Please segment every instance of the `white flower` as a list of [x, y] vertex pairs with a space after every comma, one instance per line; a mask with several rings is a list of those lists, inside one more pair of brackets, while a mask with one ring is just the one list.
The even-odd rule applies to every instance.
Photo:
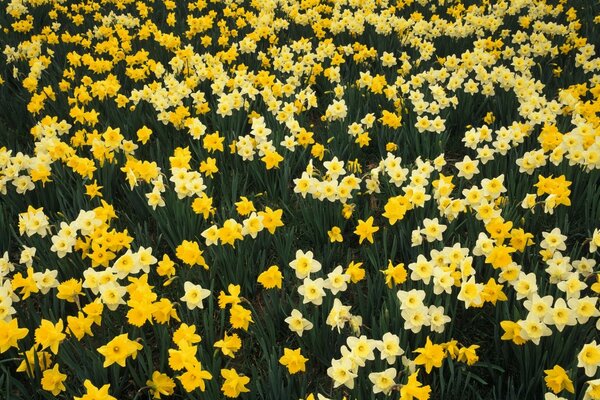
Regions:
[[37, 249], [35, 247], [31, 247], [23, 246], [23, 250], [21, 252], [19, 263], [24, 264], [28, 267], [31, 267], [33, 262], [33, 257], [35, 256], [36, 252]]
[[180, 299], [186, 302], [189, 310], [192, 310], [198, 307], [198, 308], [202, 309], [203, 305], [202, 301], [207, 298], [210, 294], [210, 290], [202, 288], [200, 285], [195, 285], [190, 282], [185, 282], [184, 285], [185, 295]]
[[373, 393], [376, 394], [382, 392], [386, 395], [390, 393], [395, 384], [394, 379], [397, 374], [396, 368], [389, 368], [384, 371], [376, 373], [369, 373], [369, 379], [373, 384]]
[[338, 332], [342, 329], [349, 320], [351, 316], [350, 309], [351, 311], [351, 306], [344, 306], [340, 300], [336, 298], [333, 305], [332, 309], [329, 314], [326, 321], [327, 325], [331, 326], [332, 329], [337, 326]]
[[6, 251], [2, 257], [0, 259], [0, 277], [4, 277], [14, 270], [14, 266], [10, 261], [8, 256], [8, 252]]
[[354, 389], [354, 379], [357, 375], [355, 371], [354, 364], [350, 359], [346, 358], [342, 358], [338, 360], [332, 360], [332, 365], [327, 370], [327, 374], [334, 382], [334, 388], [344, 385], [350, 389]]
[[428, 307], [421, 305], [415, 308], [409, 308], [401, 311], [401, 315], [405, 322], [404, 327], [405, 331], [410, 329], [413, 333], [419, 333], [423, 326], [429, 326], [430, 324], [428, 312]]
[[328, 277], [325, 281], [324, 287], [330, 290], [333, 295], [337, 294], [339, 292], [344, 292], [347, 288], [347, 284], [350, 280], [350, 275], [343, 272], [343, 266], [337, 266], [333, 271], [328, 274]]
[[322, 300], [325, 295], [324, 286], [324, 282], [323, 278], [318, 278], [314, 280], [309, 278], [305, 278], [302, 285], [298, 288], [298, 293], [303, 296], [303, 304], [312, 303], [316, 305], [322, 305]]
[[442, 333], [444, 329], [445, 324], [451, 321], [451, 318], [447, 315], [444, 314], [444, 307], [442, 306], [437, 307], [433, 305], [431, 305], [428, 310], [430, 327], [433, 332]]
[[399, 343], [400, 339], [397, 335], [388, 332], [383, 335], [382, 340], [378, 343], [378, 348], [381, 354], [381, 360], [386, 359], [387, 363], [391, 365], [395, 363], [397, 357], [404, 355], [404, 350], [401, 348]]
[[304, 331], [309, 330], [313, 328], [313, 324], [311, 322], [304, 318], [300, 311], [296, 309], [291, 311], [291, 315], [284, 320], [288, 324], [290, 331], [297, 333], [301, 337]]
[[321, 263], [314, 259], [312, 251], [307, 251], [306, 253], [301, 250], [297, 250], [294, 260], [288, 265], [295, 270], [297, 279], [303, 279], [307, 277], [312, 273], [319, 271], [321, 268]]
[[37, 287], [42, 294], [47, 294], [51, 288], [56, 288], [59, 284], [56, 278], [58, 273], [58, 270], [51, 270], [47, 269], [43, 272], [36, 272], [32, 275]]
[[578, 355], [578, 368], [584, 368], [586, 376], [591, 377], [595, 375], [597, 370], [600, 365], [600, 345], [596, 344], [596, 339], [590, 343], [584, 345], [582, 349]]
[[550, 232], [541, 232], [544, 239], [540, 244], [540, 247], [544, 249], [553, 251], [557, 250], [562, 251], [566, 250], [565, 242], [567, 238], [567, 236], [561, 234], [560, 228], [555, 228]]
[[442, 234], [447, 230], [447, 226], [439, 223], [437, 218], [432, 219], [426, 218], [423, 221], [424, 228], [420, 232], [425, 235], [428, 242], [440, 241], [444, 240]]

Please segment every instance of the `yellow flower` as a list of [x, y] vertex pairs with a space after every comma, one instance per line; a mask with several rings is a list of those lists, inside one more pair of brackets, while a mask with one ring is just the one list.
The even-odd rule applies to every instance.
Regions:
[[492, 239], [495, 239], [498, 244], [502, 244], [507, 237], [509, 236], [509, 232], [512, 228], [513, 223], [510, 221], [505, 222], [502, 218], [493, 218], [485, 227], [486, 229]]
[[193, 241], [184, 240], [176, 249], [176, 256], [183, 262], [191, 266], [193, 266], [197, 264], [202, 266], [206, 269], [208, 269], [208, 265], [207, 265], [197, 242]]
[[94, 302], [90, 303], [83, 307], [83, 310], [86, 315], [93, 320], [94, 323], [99, 326], [101, 325], [102, 315], [104, 304], [99, 301], [101, 300], [95, 300]]
[[596, 274], [596, 282], [591, 285], [591, 289], [596, 293], [600, 294], [600, 274]]
[[393, 129], [398, 129], [401, 125], [401, 116], [398, 115], [393, 113], [386, 110], [385, 109], [382, 113], [382, 118], [381, 116], [380, 120], [384, 126], [387, 126]]
[[362, 132], [364, 133], [360, 133], [356, 138], [355, 141], [359, 146], [361, 148], [369, 145], [371, 139], [368, 133], [369, 132]]
[[343, 237], [341, 233], [341, 229], [339, 227], [335, 226], [334, 225], [327, 233], [329, 237], [331, 243], [338, 242], [343, 242]]
[[170, 258], [167, 254], [164, 254], [162, 260], [158, 262], [158, 264], [156, 270], [159, 276], [165, 276], [170, 279], [170, 278], [174, 276], [176, 272], [175, 268], [175, 264]]
[[279, 359], [279, 363], [287, 367], [290, 374], [294, 374], [298, 372], [305, 372], [305, 364], [308, 359], [301, 355], [301, 350], [300, 348], [293, 350], [288, 348], [284, 348], [284, 355]]
[[485, 262], [491, 264], [494, 269], [501, 268], [508, 266], [513, 260], [512, 259], [511, 253], [514, 253], [516, 251], [513, 247], [502, 245], [494, 246], [491, 252], [486, 257]]
[[201, 341], [201, 337], [196, 333], [196, 325], [189, 325], [182, 323], [179, 327], [173, 334], [173, 342], [178, 344], [182, 341], [184, 341], [190, 345], [197, 343]]
[[210, 157], [207, 158], [207, 159], [201, 162], [200, 167], [200, 172], [204, 174], [209, 177], [213, 177], [213, 174], [217, 173], [219, 170], [216, 164], [217, 159]]
[[358, 224], [354, 232], [355, 234], [359, 236], [359, 245], [366, 239], [371, 243], [373, 243], [373, 234], [379, 230], [379, 227], [373, 226], [373, 222], [374, 220], [372, 216], [365, 221], [359, 219]]
[[342, 215], [344, 219], [350, 219], [352, 215], [355, 208], [355, 205], [353, 204], [347, 203], [343, 205], [342, 214]]
[[110, 395], [108, 391], [111, 385], [108, 384], [104, 385], [100, 388], [95, 387], [87, 378], [84, 382], [84, 386], [86, 389], [86, 393], [81, 397], [74, 397], [74, 400], [117, 400], [116, 398]]
[[0, 354], [5, 352], [12, 347], [18, 348], [17, 341], [22, 339], [28, 334], [29, 330], [26, 328], [19, 328], [17, 319], [13, 319], [7, 322], [4, 320], [0, 320]]
[[264, 156], [260, 159], [265, 163], [267, 171], [268, 170], [275, 168], [277, 168], [281, 161], [283, 161], [283, 157], [278, 153], [275, 151], [271, 151], [267, 150]]
[[565, 370], [559, 365], [555, 365], [552, 369], [544, 370], [545, 376], [545, 380], [547, 387], [553, 391], [553, 393], [557, 394], [563, 390], [566, 390], [571, 393], [574, 393], [574, 388], [573, 384], [571, 380], [568, 376]]
[[151, 321], [153, 313], [155, 310], [155, 305], [159, 303], [154, 303], [149, 299], [141, 299], [140, 301], [132, 300], [128, 301], [128, 304], [131, 308], [126, 315], [129, 323], [134, 326], [139, 327], [143, 326], [147, 321]]
[[82, 285], [81, 281], [74, 279], [70, 279], [58, 285], [57, 290], [58, 288], [57, 298], [64, 300], [68, 302], [74, 303], [78, 301], [78, 296], [82, 294]]
[[458, 342], [457, 340], [449, 340], [451, 341], [442, 344], [442, 345], [448, 356], [453, 360], [457, 358], [459, 353]]
[[92, 184], [86, 185], [85, 184], [86, 191], [86, 195], [90, 197], [91, 200], [95, 197], [97, 197], [102, 198], [103, 196], [101, 192], [100, 191], [103, 187], [104, 186], [99, 186], [96, 181], [95, 179]]
[[385, 282], [388, 287], [391, 288], [393, 284], [396, 285], [404, 283], [407, 279], [407, 272], [405, 268], [403, 263], [400, 263], [395, 266], [393, 265], [391, 260], [389, 260], [387, 269], [382, 271], [386, 277]]
[[389, 220], [390, 225], [394, 225], [398, 221], [403, 219], [406, 213], [410, 209], [410, 204], [408, 200], [405, 196], [398, 196], [390, 197], [384, 207], [385, 213], [381, 214]]
[[[16, 273], [13, 277], [12, 281], [12, 285], [13, 291], [21, 287], [22, 300], [26, 299], [33, 293], [39, 292], [39, 289], [33, 277], [34, 271], [32, 267], [28, 265], [27, 272], [27, 277], [22, 276], [21, 272]], [[35, 254], [35, 252], [32, 253]]]
[[521, 330], [522, 330], [521, 326], [517, 323], [512, 321], [507, 320], [499, 322], [505, 332], [501, 339], [502, 340], [511, 340], [517, 345], [523, 345], [526, 341], [521, 335]]
[[172, 378], [165, 374], [154, 370], [151, 379], [147, 380], [146, 385], [149, 387], [154, 399], [160, 399], [160, 396], [163, 395], [169, 396], [174, 393], [175, 383]]
[[529, 246], [533, 244], [533, 234], [527, 233], [522, 229], [512, 229], [510, 233], [510, 246], [516, 249], [517, 251], [522, 252], [524, 251], [526, 246]]
[[318, 143], [314, 143], [311, 149], [311, 154], [312, 156], [321, 160], [323, 159], [325, 152], [325, 148], [322, 144]]
[[42, 389], [51, 392], [55, 396], [67, 389], [64, 385], [64, 382], [68, 376], [66, 374], [62, 374], [59, 370], [59, 365], [55, 364], [53, 369], [48, 369], [44, 371], [41, 381]]
[[169, 159], [169, 163], [171, 164], [171, 168], [184, 168], [186, 169], [190, 167], [190, 161], [192, 158], [192, 153], [188, 147], [182, 148], [184, 147], [178, 147], [173, 150], [173, 155]]
[[18, 366], [16, 370], [18, 372], [26, 372], [31, 379], [35, 373], [34, 368], [35, 365], [39, 365], [40, 371], [44, 371], [50, 366], [52, 357], [50, 353], [45, 351], [41, 351], [37, 350], [37, 346], [33, 346], [30, 350], [26, 350], [24, 353], [25, 357]]
[[243, 329], [247, 331], [250, 323], [254, 322], [251, 315], [251, 311], [246, 309], [240, 305], [236, 304], [231, 307], [230, 312], [230, 322], [233, 328], [238, 329]]
[[424, 347], [416, 349], [414, 352], [419, 353], [419, 354], [414, 361], [416, 365], [424, 365], [427, 373], [430, 373], [433, 367], [440, 368], [445, 355], [444, 351], [443, 346], [436, 344], [432, 344], [431, 340], [427, 336], [426, 344]]
[[233, 219], [229, 219], [224, 222], [223, 227], [218, 229], [218, 236], [220, 240], [223, 244], [228, 244], [234, 247], [235, 241], [243, 239], [242, 230], [242, 225], [237, 222]]
[[271, 234], [275, 233], [276, 228], [284, 226], [284, 225], [281, 219], [283, 213], [282, 209], [273, 210], [269, 207], [266, 207], [264, 211], [259, 212], [259, 215], [263, 217], [263, 225]]
[[170, 368], [176, 371], [179, 371], [183, 369], [191, 370], [198, 364], [198, 360], [196, 359], [197, 347], [190, 344], [185, 340], [180, 340], [176, 343], [179, 349], [168, 349], [169, 358], [168, 360]]
[[244, 195], [240, 197], [241, 200], [235, 203], [236, 209], [236, 210], [241, 216], [245, 216], [256, 210], [252, 201], [247, 199]]
[[172, 319], [180, 321], [173, 303], [167, 298], [163, 298], [158, 301], [152, 304], [152, 316], [154, 320], [160, 324], [166, 324]]
[[214, 347], [221, 349], [222, 353], [226, 356], [233, 358], [235, 357], [235, 353], [241, 349], [242, 344], [241, 340], [238, 335], [234, 333], [230, 336], [225, 333], [223, 339], [215, 342]]
[[206, 220], [210, 215], [214, 214], [216, 210], [212, 207], [212, 203], [213, 199], [209, 197], [203, 192], [199, 197], [195, 198], [192, 204], [193, 211], [197, 214], [202, 214]]
[[40, 325], [35, 331], [35, 342], [42, 346], [42, 350], [48, 348], [53, 352], [51, 353], [57, 354], [60, 343], [67, 337], [63, 332], [63, 322], [61, 318], [55, 325], [50, 321], [43, 319], [40, 324]]
[[468, 347], [464, 347], [460, 348], [458, 355], [458, 361], [465, 362], [470, 366], [477, 362], [479, 358], [476, 353], [476, 348], [477, 350], [480, 346], [476, 345], [472, 345]]
[[142, 344], [129, 339], [127, 334], [122, 334], [117, 336], [105, 345], [98, 348], [98, 352], [106, 357], [103, 366], [105, 368], [115, 363], [119, 364], [121, 367], [125, 367], [127, 358], [131, 356], [134, 360], [137, 356], [137, 352], [143, 348]]
[[221, 309], [225, 309], [227, 305], [234, 305], [239, 304], [241, 300], [239, 296], [241, 291], [241, 285], [228, 284], [228, 289], [229, 295], [224, 292], [225, 291], [220, 291], [218, 299], [218, 304]]
[[141, 128], [136, 132], [138, 141], [142, 143], [142, 144], [146, 144], [152, 134], [153, 133], [151, 129], [145, 126]]
[[360, 267], [364, 264], [362, 262], [354, 263], [356, 262], [352, 261], [347, 268], [345, 272], [350, 276], [352, 283], [356, 283], [364, 279], [366, 273], [364, 269]]
[[205, 135], [203, 139], [203, 146], [207, 151], [212, 152], [218, 151], [223, 152], [224, 148], [223, 144], [225, 137], [220, 137], [218, 131], [211, 134]]
[[69, 331], [80, 341], [86, 334], [92, 336], [94, 336], [92, 332], [91, 327], [94, 322], [92, 318], [84, 316], [82, 312], [79, 312], [77, 316], [67, 316], [67, 326]]
[[282, 284], [283, 276], [277, 265], [273, 265], [267, 270], [261, 273], [257, 278], [257, 282], [267, 289], [270, 289], [276, 287], [280, 289], [282, 288]]
[[391, 152], [396, 151], [398, 148], [397, 144], [393, 142], [388, 142], [386, 145], [386, 151]]
[[495, 117], [493, 113], [491, 111], [487, 113], [484, 118], [484, 122], [487, 124], [491, 124], [495, 121]]
[[429, 399], [431, 389], [429, 385], [423, 386], [417, 379], [418, 370], [409, 376], [407, 383], [403, 385], [400, 389], [400, 399], [405, 400], [410, 400], [414, 399], [421, 400], [425, 400]]
[[483, 288], [482, 296], [482, 300], [486, 302], [490, 302], [495, 305], [497, 301], [507, 301], [508, 299], [506, 295], [502, 290], [504, 286], [497, 284], [494, 278], [490, 278]]
[[233, 369], [221, 369], [221, 375], [225, 380], [221, 388], [222, 391], [226, 397], [236, 398], [242, 393], [251, 391], [245, 386], [250, 382], [250, 378], [238, 374], [236, 370], [232, 368]]
[[207, 371], [202, 369], [200, 363], [196, 361], [193, 367], [189, 369], [183, 374], [177, 377], [180, 381], [185, 390], [189, 393], [193, 391], [198, 387], [203, 393], [205, 390], [205, 384], [204, 380], [208, 380], [212, 379], [212, 375]]

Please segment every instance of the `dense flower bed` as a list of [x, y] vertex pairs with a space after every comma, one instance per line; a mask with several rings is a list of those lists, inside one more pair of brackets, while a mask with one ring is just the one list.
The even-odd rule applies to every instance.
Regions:
[[598, 249], [600, 245], [600, 62], [595, 51], [600, 42], [600, 6], [594, 1], [341, 0], [191, 1], [155, 0], [8, 0], [0, 4], [1, 47], [0, 104], [0, 398], [101, 400], [162, 398], [333, 399], [600, 399], [600, 331]]

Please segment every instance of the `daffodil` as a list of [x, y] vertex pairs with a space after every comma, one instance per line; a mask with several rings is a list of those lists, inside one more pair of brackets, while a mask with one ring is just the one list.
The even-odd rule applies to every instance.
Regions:
[[372, 216], [365, 221], [361, 220], [360, 219], [354, 233], [359, 236], [359, 244], [361, 244], [365, 239], [372, 243], [374, 242], [373, 238], [373, 234], [379, 230], [379, 227], [373, 225], [374, 220]]

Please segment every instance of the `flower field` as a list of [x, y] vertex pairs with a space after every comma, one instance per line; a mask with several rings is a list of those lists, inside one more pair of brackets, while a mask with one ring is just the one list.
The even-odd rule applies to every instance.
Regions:
[[194, 0], [5, 0], [0, 5], [0, 396], [2, 400], [248, 399], [303, 400], [350, 399], [575, 399], [600, 400], [600, 90], [600, 3], [595, 0]]

